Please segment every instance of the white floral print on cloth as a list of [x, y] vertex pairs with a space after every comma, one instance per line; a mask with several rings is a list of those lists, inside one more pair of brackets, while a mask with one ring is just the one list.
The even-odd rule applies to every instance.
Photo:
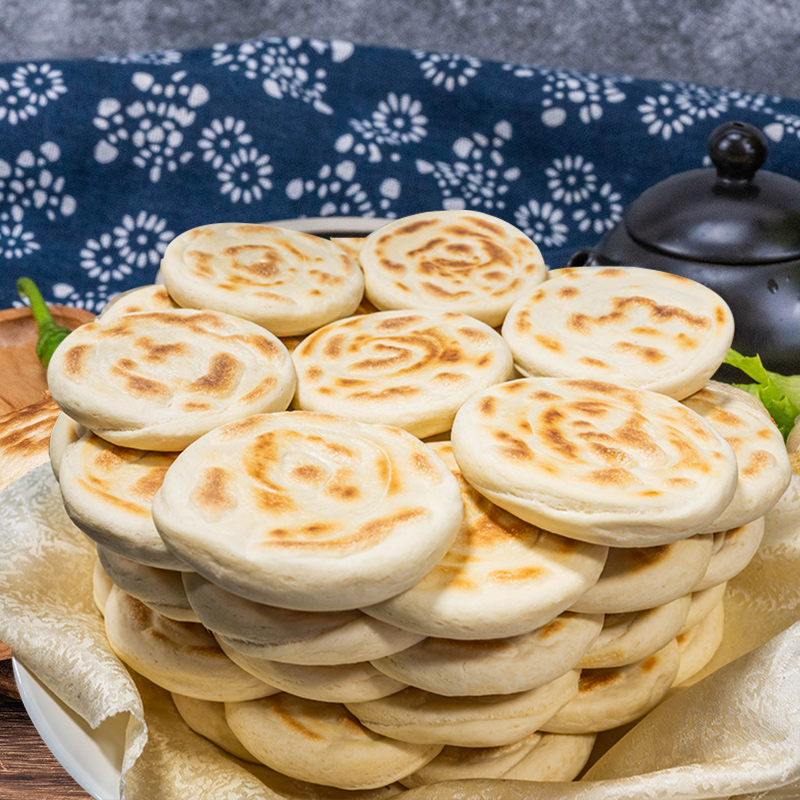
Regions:
[[456, 54], [416, 50], [412, 52], [419, 61], [419, 66], [424, 76], [435, 86], [440, 86], [449, 92], [466, 86], [469, 82], [478, 72], [481, 66], [481, 61], [474, 57]]
[[27, 63], [18, 65], [8, 78], [3, 75], [3, 65], [0, 65], [0, 125], [5, 122], [14, 125], [22, 123], [34, 116], [49, 103], [57, 100], [67, 91], [62, 72], [48, 64]]
[[55, 171], [61, 155], [60, 148], [53, 142], [44, 142], [36, 151], [29, 149], [24, 150], [10, 163], [0, 157], [0, 257], [7, 263], [12, 261], [25, 263], [26, 257], [41, 251], [41, 245], [37, 239], [37, 230], [44, 231], [49, 224], [73, 214], [77, 206], [75, 198], [65, 192], [66, 179]]
[[370, 162], [380, 162], [384, 157], [384, 151], [392, 162], [400, 161], [401, 155], [400, 149], [405, 145], [419, 143], [427, 134], [426, 126], [428, 119], [424, 114], [421, 102], [406, 94], [400, 95], [390, 92], [385, 99], [381, 101], [368, 119], [350, 119], [349, 124], [355, 133], [345, 133], [337, 139], [334, 146], [339, 153], [351, 153], [358, 156], [366, 156]]
[[622, 85], [631, 81], [630, 77], [625, 76], [617, 77], [605, 76], [594, 73], [582, 73], [574, 70], [541, 68], [503, 63], [503, 68], [519, 78], [532, 78], [538, 80], [541, 90], [541, 121], [547, 126], [553, 128], [562, 126], [567, 121], [571, 110], [577, 109], [577, 118], [585, 125], [602, 118], [605, 105], [619, 103], [627, 99]]
[[299, 37], [280, 38], [271, 37], [263, 40], [252, 40], [239, 45], [217, 44], [212, 49], [212, 61], [215, 66], [224, 66], [234, 72], [239, 72], [250, 80], [261, 79], [264, 91], [270, 96], [277, 99], [292, 98], [308, 103], [316, 110], [325, 114], [333, 114], [333, 109], [323, 98], [327, 88], [326, 80], [328, 73], [326, 60], [335, 63], [343, 61], [351, 56], [354, 50], [352, 43], [341, 41], [326, 42], [318, 39], [304, 40]]
[[800, 179], [800, 101], [731, 88], [599, 74], [546, 66], [508, 63], [452, 53], [372, 47], [291, 36], [266, 38], [183, 51], [175, 49], [80, 60], [0, 64], [0, 261], [8, 278], [0, 284], [0, 306], [18, 303], [13, 278], [25, 273], [37, 280], [47, 300], [99, 309], [111, 295], [155, 279], [157, 254], [167, 236], [213, 221], [262, 222], [289, 218], [346, 215], [392, 218], [438, 208], [471, 208], [493, 214], [521, 228], [538, 243], [550, 268], [562, 267], [575, 251], [592, 246], [620, 220], [624, 208], [648, 187], [676, 172], [706, 166], [708, 134], [721, 122], [736, 119], [758, 125], [770, 139], [768, 169]]
[[376, 192], [372, 192], [356, 180], [357, 165], [351, 161], [344, 161], [335, 165], [325, 164], [321, 167], [313, 178], [293, 178], [286, 186], [286, 196], [295, 201], [311, 198], [322, 203], [313, 215], [323, 216], [355, 216], [369, 218], [380, 216], [392, 219], [398, 215], [392, 210], [392, 204], [400, 195], [401, 183], [396, 178], [386, 178], [379, 185]]
[[504, 120], [495, 124], [491, 137], [476, 131], [468, 137], [459, 137], [451, 147], [458, 159], [454, 161], [438, 161], [431, 163], [421, 159], [416, 162], [419, 173], [433, 175], [442, 194], [442, 206], [446, 209], [460, 209], [471, 208], [491, 213], [503, 210], [506, 205], [504, 197], [509, 190], [509, 184], [520, 177], [521, 171], [517, 166], [508, 166], [501, 151], [505, 144], [512, 139], [513, 131], [510, 123]]
[[192, 158], [193, 152], [184, 148], [184, 130], [195, 124], [196, 109], [209, 101], [209, 93], [206, 87], [198, 83], [189, 83], [187, 71], [178, 71], [169, 76], [166, 82], [157, 81], [155, 76], [148, 72], [136, 72], [131, 79], [132, 86], [140, 93], [134, 101], [125, 106], [116, 98], [103, 98], [98, 105], [93, 125], [107, 134], [95, 145], [94, 156], [99, 163], [109, 163], [119, 158], [121, 149], [132, 149], [132, 162], [138, 167], [146, 170], [151, 181], [158, 182], [165, 171], [172, 172]]

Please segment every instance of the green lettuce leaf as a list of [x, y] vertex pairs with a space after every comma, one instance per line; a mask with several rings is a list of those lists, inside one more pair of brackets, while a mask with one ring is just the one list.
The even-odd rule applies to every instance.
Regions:
[[751, 384], [733, 384], [760, 399], [786, 440], [800, 412], [800, 375], [786, 376], [766, 370], [759, 356], [746, 357], [731, 348], [725, 359], [725, 363], [737, 368], [756, 382]]

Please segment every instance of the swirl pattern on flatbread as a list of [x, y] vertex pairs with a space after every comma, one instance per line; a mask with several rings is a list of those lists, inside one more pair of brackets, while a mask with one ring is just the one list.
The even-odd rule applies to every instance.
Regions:
[[334, 322], [309, 335], [292, 354], [298, 376], [294, 405], [301, 409], [344, 415], [367, 422], [398, 425], [422, 439], [449, 430], [456, 412], [466, 399], [480, 389], [509, 378], [513, 368], [511, 354], [502, 338], [492, 328], [465, 314], [431, 310], [381, 312]]
[[242, 223], [215, 223], [191, 229], [174, 238], [167, 247], [161, 265], [161, 272], [170, 295], [183, 307], [215, 309], [239, 316], [259, 324], [279, 336], [303, 335], [328, 322], [353, 314], [363, 296], [364, 280], [358, 265], [342, 248], [320, 237], [272, 226]]
[[664, 544], [704, 531], [732, 499], [737, 483], [736, 459], [730, 445], [705, 420], [675, 400], [658, 393], [593, 380], [528, 378], [493, 386], [469, 399], [456, 415], [451, 434], [454, 456], [465, 478], [492, 502], [547, 530], [590, 542], [622, 547], [643, 547]]
[[359, 253], [359, 261], [364, 272], [366, 296], [381, 310], [425, 308], [458, 311], [471, 315], [494, 327], [501, 324], [510, 306], [527, 285], [538, 283], [545, 279], [546, 269], [540, 251], [533, 241], [513, 225], [481, 212], [452, 210], [415, 214], [384, 225], [365, 239]]

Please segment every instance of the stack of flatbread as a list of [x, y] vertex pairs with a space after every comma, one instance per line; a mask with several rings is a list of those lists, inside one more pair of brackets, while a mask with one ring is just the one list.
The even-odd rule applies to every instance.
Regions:
[[325, 796], [327, 786], [381, 798], [406, 787], [465, 777], [573, 780], [588, 760], [597, 733], [635, 720], [702, 670], [721, 642], [725, 583], [745, 567], [760, 545], [764, 515], [788, 486], [791, 469], [783, 439], [761, 405], [745, 393], [710, 380], [729, 348], [734, 329], [730, 310], [716, 294], [694, 282], [650, 270], [585, 268], [547, 272], [536, 245], [507, 222], [474, 211], [422, 213], [389, 223], [363, 240], [331, 241], [269, 226], [220, 223], [189, 230], [168, 245], [161, 268], [164, 282], [117, 297], [96, 321], [71, 334], [52, 358], [47, 381], [61, 412], [51, 436], [50, 455], [68, 514], [97, 546], [94, 592], [112, 648], [128, 666], [169, 691], [188, 726], [233, 755], [308, 784], [306, 796]]

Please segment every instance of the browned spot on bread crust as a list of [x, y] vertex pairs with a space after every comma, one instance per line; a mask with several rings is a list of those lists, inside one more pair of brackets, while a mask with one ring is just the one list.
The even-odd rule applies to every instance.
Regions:
[[280, 694], [275, 697], [270, 699], [273, 711], [280, 721], [307, 739], [318, 742], [325, 742], [325, 737], [316, 733], [306, 726], [302, 724], [294, 714], [287, 710], [284, 704], [284, 699]]
[[191, 501], [206, 513], [217, 514], [224, 510], [234, 507], [235, 499], [229, 489], [230, 476], [221, 467], [211, 467], [204, 470], [203, 475], [190, 496]]
[[84, 365], [88, 354], [91, 349], [90, 345], [80, 344], [69, 348], [64, 355], [64, 370], [67, 377], [71, 379], [76, 380], [82, 377]]
[[586, 694], [613, 684], [620, 680], [622, 675], [619, 669], [613, 668], [605, 669], [585, 669], [581, 671], [579, 682], [579, 694]]
[[232, 354], [224, 352], [213, 354], [208, 372], [186, 386], [187, 391], [199, 392], [219, 397], [228, 396], [235, 388], [244, 371], [244, 365]]
[[155, 494], [162, 484], [168, 468], [167, 465], [152, 467], [141, 477], [131, 485], [130, 490], [131, 494], [143, 503], [151, 503]]

